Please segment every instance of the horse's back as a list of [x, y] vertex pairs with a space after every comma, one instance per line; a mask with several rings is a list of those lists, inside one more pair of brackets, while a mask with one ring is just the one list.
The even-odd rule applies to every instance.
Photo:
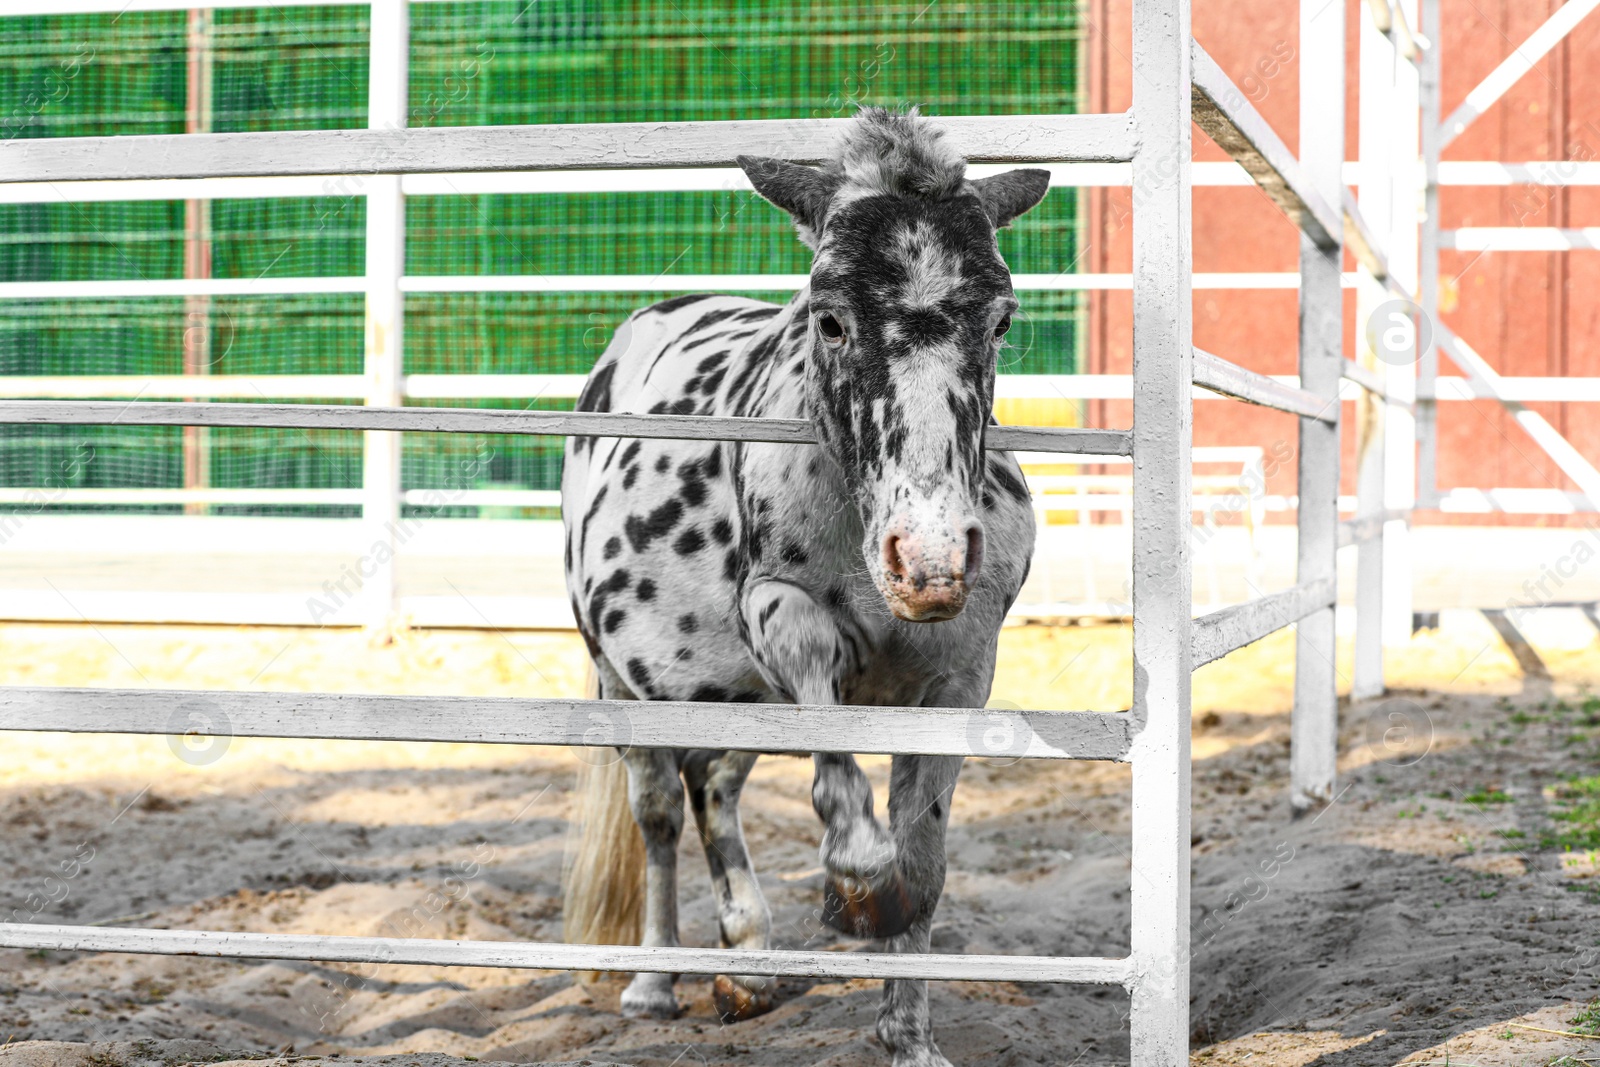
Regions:
[[[769, 696], [740, 636], [736, 619], [737, 513], [731, 449], [722, 442], [573, 437], [567, 443], [562, 482], [567, 581], [575, 618], [595, 660], [635, 695], [643, 699], [760, 700]], [[579, 410], [639, 413], [717, 414], [727, 369], [762, 326], [783, 309], [779, 306], [740, 297], [695, 295], [665, 301], [638, 311], [622, 325], [589, 376], [577, 406]]]

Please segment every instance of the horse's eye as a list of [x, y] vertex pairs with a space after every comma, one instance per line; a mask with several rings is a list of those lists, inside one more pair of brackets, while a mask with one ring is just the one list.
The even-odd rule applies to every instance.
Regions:
[[1010, 327], [1011, 323], [1011, 318], [1009, 314], [1001, 318], [993, 329], [993, 338], [997, 342], [1006, 334]]
[[837, 318], [830, 313], [823, 313], [817, 317], [818, 328], [825, 340], [830, 343], [836, 344], [843, 341], [845, 334], [844, 328]]

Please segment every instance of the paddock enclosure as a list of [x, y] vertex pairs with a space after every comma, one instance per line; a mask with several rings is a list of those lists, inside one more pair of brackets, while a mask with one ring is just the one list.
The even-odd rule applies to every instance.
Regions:
[[[0, 923], [0, 948], [425, 966], [754, 974], [839, 981], [894, 978], [1096, 985], [1126, 991], [1134, 1064], [1185, 1064], [1191, 1044], [1191, 672], [1264, 639], [1294, 661], [1285, 779], [1290, 807], [1312, 819], [1338, 799], [1340, 665], [1335, 623], [1340, 548], [1356, 548], [1353, 695], [1385, 693], [1385, 652], [1412, 637], [1412, 511], [1450, 497], [1466, 506], [1591, 513], [1600, 494], [1595, 466], [1521, 399], [1586, 399], [1583, 390], [1508, 384], [1439, 318], [1438, 248], [1469, 239], [1441, 235], [1437, 207], [1441, 148], [1598, 4], [1572, 0], [1441, 124], [1437, 48], [1410, 29], [1439, 25], [1439, 1], [1360, 4], [1361, 86], [1362, 136], [1360, 197], [1345, 175], [1346, 7], [1313, 0], [1298, 5], [1299, 132], [1294, 152], [1191, 33], [1190, 0], [1130, 0], [1132, 106], [1125, 111], [939, 117], [974, 168], [1047, 164], [1057, 185], [1132, 187], [1132, 374], [1072, 375], [1065, 356], [1036, 381], [1001, 381], [1001, 400], [1128, 398], [1132, 427], [1004, 425], [990, 429], [987, 448], [1018, 451], [1064, 494], [1039, 500], [1042, 513], [1123, 511], [1130, 549], [1126, 609], [1088, 612], [1132, 619], [1128, 710], [864, 708], [233, 690], [160, 686], [93, 688], [11, 685], [0, 689], [0, 728], [17, 731], [299, 739], [555, 746], [745, 747], [770, 752], [920, 753], [1129, 765], [1129, 949], [1125, 956], [672, 949], [511, 941]], [[813, 163], [825, 159], [838, 117], [587, 121], [578, 102], [564, 121], [508, 125], [415, 125], [408, 84], [414, 36], [435, 0], [371, 0], [363, 128], [13, 137], [0, 142], [0, 199], [12, 204], [288, 196], [359, 197], [363, 213], [359, 273], [217, 279], [197, 258], [179, 281], [0, 282], [0, 298], [166, 297], [213, 324], [218, 301], [271, 293], [362, 302], [362, 366], [324, 374], [210, 373], [221, 335], [210, 325], [185, 347], [183, 374], [8, 376], [0, 422], [14, 428], [181, 428], [182, 487], [64, 487], [50, 482], [3, 490], [15, 504], [80, 508], [106, 532], [115, 528], [95, 507], [332, 508], [372, 548], [309, 601], [242, 595], [172, 597], [149, 619], [109, 600], [15, 617], [91, 623], [363, 624], [374, 632], [431, 610], [444, 626], [550, 626], [547, 604], [481, 609], [403, 602], [394, 563], [419, 509], [501, 508], [549, 514], [551, 488], [404, 487], [405, 435], [427, 435], [440, 469], [475, 457], [455, 440], [527, 442], [577, 435], [809, 443], [805, 421], [574, 412], [548, 402], [575, 394], [582, 368], [553, 373], [431, 373], [408, 361], [414, 296], [614, 290], [625, 307], [649, 292], [714, 288], [776, 293], [803, 283], [803, 272], [728, 274], [412, 273], [407, 198], [437, 199], [522, 192], [733, 189], [733, 158], [746, 153]], [[1192, 119], [1230, 158], [1299, 231], [1298, 376], [1274, 378], [1193, 346]], [[1436, 490], [1436, 403], [1456, 395], [1498, 398], [1578, 490]], [[1195, 616], [1195, 516], [1210, 492], [1263, 523], [1268, 508], [1295, 512], [1293, 584]], [[340, 445], [360, 488], [222, 485], [204, 443], [212, 431], [289, 431]], [[1193, 448], [1194, 402], [1270, 407], [1296, 419], [1297, 498], [1268, 500], [1261, 451]], [[188, 10], [168, 0], [0, 2], [0, 16]], [[1018, 292], [1059, 301], [1088, 287], [1065, 261], [1016, 274]], [[1346, 253], [1356, 270], [1357, 322], [1379, 320], [1400, 333], [1345, 337]], [[1358, 439], [1358, 496], [1341, 521], [1341, 436]], [[428, 307], [436, 325], [479, 305], [445, 299]], [[530, 471], [549, 453], [512, 444], [505, 451]], [[1466, 384], [1438, 376], [1439, 349], [1467, 373]], [[426, 400], [502, 400], [506, 406], [426, 406]], [[1083, 338], [1041, 328], [1039, 347]], [[588, 24], [574, 16], [556, 28], [581, 38]], [[1362, 413], [1354, 433], [1341, 407], [1351, 398]], [[1498, 633], [1516, 635], [1518, 619], [1498, 612]], [[1227, 465], [1228, 474], [1194, 473], [1205, 461]], [[761, 260], [796, 264], [792, 250]]]

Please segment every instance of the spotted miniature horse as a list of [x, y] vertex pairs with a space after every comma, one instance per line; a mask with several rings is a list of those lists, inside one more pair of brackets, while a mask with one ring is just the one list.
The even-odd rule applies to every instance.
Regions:
[[[970, 181], [964, 160], [927, 118], [868, 107], [851, 121], [832, 160], [818, 169], [767, 158], [738, 159], [757, 192], [790, 214], [814, 257], [808, 285], [784, 306], [731, 296], [684, 295], [638, 311], [623, 324], [591, 373], [577, 405], [581, 410], [810, 419], [819, 445], [574, 438], [568, 443], [562, 487], [568, 589], [606, 699], [980, 707], [989, 699], [1000, 623], [1026, 577], [1034, 540], [1032, 509], [1019, 467], [1010, 454], [984, 451], [999, 348], [1018, 305], [994, 233], [1045, 196], [1049, 172], [1023, 169]], [[894, 756], [885, 830], [874, 816], [871, 787], [851, 754], [816, 752], [813, 804], [823, 822], [824, 914], [831, 925], [856, 936], [886, 938], [892, 951], [925, 952], [945, 873], [944, 833], [961, 757]], [[685, 785], [712, 873], [724, 945], [767, 949], [772, 923], [743, 839], [737, 799], [758, 754], [741, 750], [625, 749], [626, 793], [645, 846], [644, 946], [678, 945], [675, 867]], [[932, 1040], [925, 981], [887, 981], [877, 1029], [898, 1067], [948, 1064]], [[771, 1008], [771, 978], [721, 975], [715, 982], [716, 1006], [726, 1020], [748, 1018]], [[678, 1011], [671, 974], [638, 973], [621, 998], [626, 1014], [670, 1017]], [[598, 846], [626, 855], [621, 839]], [[568, 901], [595, 888], [569, 886]]]

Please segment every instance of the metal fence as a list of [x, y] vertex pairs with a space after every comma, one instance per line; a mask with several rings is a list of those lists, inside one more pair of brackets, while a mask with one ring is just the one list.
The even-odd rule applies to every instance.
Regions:
[[[1132, 458], [1134, 703], [1129, 713], [983, 710], [1014, 732], [1018, 757], [1125, 761], [1132, 763], [1131, 952], [1123, 958], [871, 954], [499, 943], [0, 924], [0, 947], [339, 961], [845, 977], [1082, 982], [1121, 985], [1131, 994], [1132, 1061], [1142, 1067], [1186, 1065], [1189, 1045], [1190, 677], [1193, 667], [1298, 622], [1291, 772], [1294, 804], [1313, 807], [1332, 797], [1336, 744], [1333, 602], [1336, 548], [1370, 528], [1338, 523], [1341, 378], [1384, 396], [1383, 382], [1343, 358], [1341, 262], [1345, 231], [1373, 275], [1388, 278], [1384, 261], [1341, 181], [1344, 93], [1344, 8], [1315, 0], [1301, 2], [1301, 158], [1296, 158], [1191, 36], [1190, 0], [1133, 0], [1133, 106], [1129, 113], [944, 119], [952, 138], [974, 162], [1131, 163], [1134, 198], [1132, 429], [995, 428], [989, 448]], [[379, 526], [397, 516], [399, 433], [409, 431], [658, 437], [807, 443], [812, 433], [804, 421], [403, 407], [397, 336], [404, 174], [728, 166], [743, 152], [815, 163], [826, 156], [834, 121], [760, 121], [406, 129], [403, 107], [408, 11], [406, 0], [373, 0], [369, 130], [91, 137], [0, 142], [0, 182], [125, 181], [339, 174], [362, 175], [367, 193], [366, 406], [0, 400], [0, 422], [337, 428], [367, 432], [362, 520]], [[186, 710], [232, 735], [561, 745], [594, 744], [596, 723], [613, 725], [612, 741], [648, 746], [721, 747], [731, 735], [753, 750], [973, 754], [968, 724], [976, 709], [815, 707], [780, 705], [17, 688], [0, 690], [0, 729], [165, 734]], [[1300, 416], [1299, 576], [1294, 588], [1196, 619], [1191, 614], [1191, 423], [1194, 386]], [[1193, 349], [1191, 331], [1191, 117], [1234, 156], [1302, 231], [1300, 383], [1294, 387]], [[383, 571], [368, 579], [379, 604], [392, 599]], [[51, 0], [49, 10], [97, 8], [98, 0]], [[162, 7], [173, 0], [134, 0], [142, 8]]]

